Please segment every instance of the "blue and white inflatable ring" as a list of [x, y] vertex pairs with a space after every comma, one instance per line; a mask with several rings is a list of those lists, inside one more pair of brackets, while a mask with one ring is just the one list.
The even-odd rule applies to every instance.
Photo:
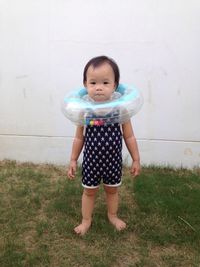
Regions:
[[62, 106], [62, 111], [65, 116], [70, 120], [77, 125], [102, 125], [106, 124], [118, 123], [122, 124], [127, 121], [140, 110], [143, 104], [143, 99], [142, 95], [140, 91], [134, 87], [123, 84], [119, 84], [119, 85], [115, 92], [112, 100], [104, 102], [100, 102], [90, 101], [88, 99], [87, 91], [84, 87], [74, 91], [67, 95], [64, 99]]

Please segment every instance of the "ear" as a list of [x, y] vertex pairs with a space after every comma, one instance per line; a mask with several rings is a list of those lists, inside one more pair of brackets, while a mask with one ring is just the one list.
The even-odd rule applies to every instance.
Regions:
[[113, 92], [116, 91], [117, 87], [117, 86], [116, 82], [114, 85]]

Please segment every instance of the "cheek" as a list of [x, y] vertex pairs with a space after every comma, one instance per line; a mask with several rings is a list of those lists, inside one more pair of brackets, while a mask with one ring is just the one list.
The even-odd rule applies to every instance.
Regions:
[[88, 94], [92, 95], [94, 92], [94, 90], [93, 89], [89, 87], [87, 90]]

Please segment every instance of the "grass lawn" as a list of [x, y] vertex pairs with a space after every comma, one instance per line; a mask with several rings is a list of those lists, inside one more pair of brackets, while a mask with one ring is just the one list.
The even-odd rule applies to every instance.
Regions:
[[129, 174], [128, 170], [124, 168], [123, 184], [120, 189], [121, 200], [119, 214], [127, 222], [128, 226], [126, 230], [119, 233], [115, 231], [106, 218], [106, 207], [103, 189], [100, 189], [97, 197], [92, 228], [84, 237], [78, 237], [73, 232], [73, 228], [81, 220], [80, 211], [82, 188], [80, 182], [80, 171], [76, 180], [72, 181], [66, 180], [66, 168], [50, 165], [36, 165], [28, 163], [20, 164], [13, 161], [0, 161], [0, 266], [14, 266], [54, 266], [58, 267], [77, 266], [92, 266], [96, 267], [123, 266], [149, 267], [160, 266], [181, 267], [200, 266], [200, 170], [196, 169], [192, 171], [182, 169], [176, 170], [168, 168], [144, 167], [141, 175], [133, 180]]

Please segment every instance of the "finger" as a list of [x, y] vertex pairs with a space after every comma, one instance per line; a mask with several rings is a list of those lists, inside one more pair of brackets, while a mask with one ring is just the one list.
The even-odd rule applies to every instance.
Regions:
[[72, 177], [74, 178], [76, 174], [76, 168], [74, 167], [72, 167]]
[[70, 169], [68, 172], [68, 175], [67, 175], [69, 179], [73, 179], [74, 177], [73, 170]]
[[74, 178], [74, 175], [70, 175], [67, 177], [71, 180], [75, 179]]
[[135, 172], [135, 168], [132, 168], [130, 171], [131, 174], [134, 174]]
[[138, 174], [138, 172], [135, 168], [131, 170], [131, 174], [134, 176], [132, 177], [136, 177]]
[[138, 176], [140, 173], [140, 172], [137, 168], [134, 173], [134, 177]]
[[70, 170], [70, 175], [71, 179], [74, 179], [76, 174], [76, 167], [71, 167]]

